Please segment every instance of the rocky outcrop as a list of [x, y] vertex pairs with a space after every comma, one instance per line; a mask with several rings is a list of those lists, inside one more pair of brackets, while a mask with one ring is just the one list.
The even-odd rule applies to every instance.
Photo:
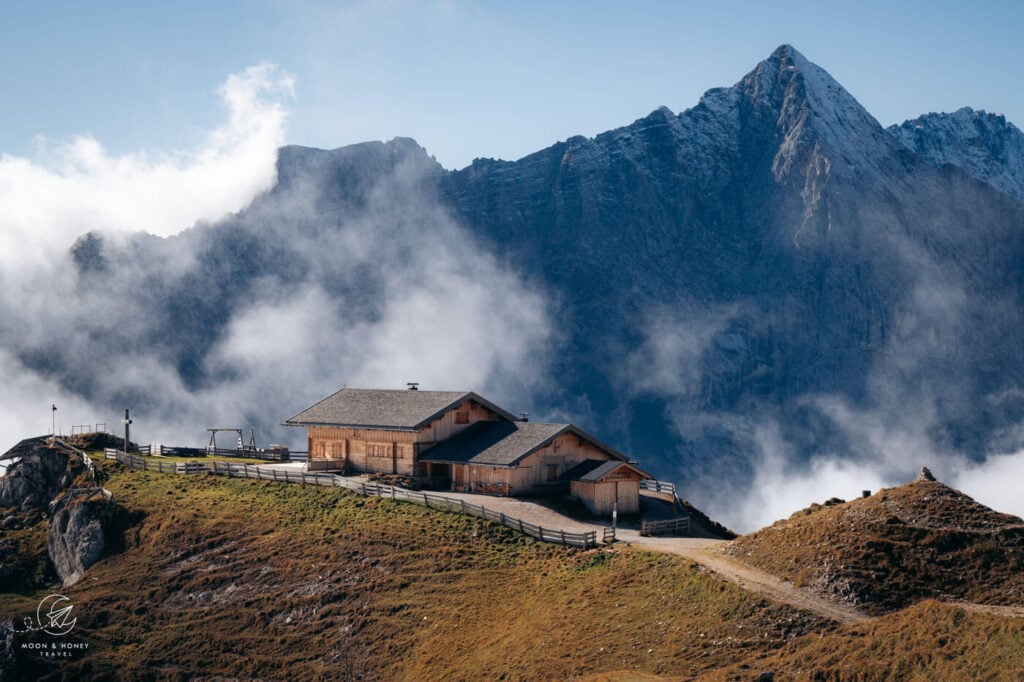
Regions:
[[887, 129], [899, 141], [937, 166], [949, 163], [974, 177], [993, 186], [1019, 201], [1024, 203], [1024, 133], [1001, 114], [975, 110], [967, 107], [951, 113], [930, 113]]
[[62, 579], [64, 586], [72, 585], [82, 577], [84, 571], [100, 559], [109, 543], [108, 538], [116, 510], [112, 494], [102, 487], [72, 489], [61, 495], [50, 504], [50, 529], [47, 541], [48, 553], [58, 574]]
[[[112, 494], [99, 486], [95, 467], [86, 454], [57, 438], [40, 437], [23, 440], [5, 454], [4, 458], [13, 461], [6, 476], [0, 478], [0, 506], [9, 508], [0, 523], [1, 530], [16, 530], [42, 521], [42, 511], [48, 512], [47, 552], [54, 568], [66, 587], [77, 582], [85, 570], [99, 559], [108, 546], [116, 509]], [[10, 553], [21, 550], [18, 542], [0, 542], [0, 562]]]
[[22, 441], [7, 453], [7, 457], [17, 459], [0, 480], [0, 507], [17, 507], [25, 511], [34, 508], [45, 507], [62, 491], [70, 487], [95, 486], [96, 482], [92, 464], [85, 454], [68, 446], [58, 439], [40, 437]]

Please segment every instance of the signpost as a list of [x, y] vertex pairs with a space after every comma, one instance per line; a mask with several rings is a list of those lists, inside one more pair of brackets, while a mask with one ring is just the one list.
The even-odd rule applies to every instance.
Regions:
[[130, 417], [130, 413], [128, 408], [125, 408], [125, 413], [123, 421], [125, 433], [124, 438], [124, 453], [128, 454], [129, 450], [130, 428], [132, 421]]
[[617, 524], [617, 512], [618, 496], [618, 481], [615, 481], [615, 497], [613, 505], [612, 520], [612, 528], [616, 530]]

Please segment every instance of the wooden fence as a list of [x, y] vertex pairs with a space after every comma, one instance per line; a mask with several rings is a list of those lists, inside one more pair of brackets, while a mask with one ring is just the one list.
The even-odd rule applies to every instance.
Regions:
[[[350, 479], [328, 473], [314, 473], [286, 470], [264, 466], [223, 462], [172, 463], [149, 459], [107, 448], [104, 452], [106, 459], [113, 459], [133, 468], [164, 473], [183, 474], [204, 473], [262, 480], [297, 483], [347, 489], [362, 495], [415, 503], [434, 509], [467, 514], [503, 525], [540, 540], [584, 548], [589, 548], [598, 546], [597, 531], [574, 533], [542, 527], [466, 501], [435, 494], [376, 483]], [[615, 541], [615, 528], [603, 528], [602, 542]]]
[[[119, 450], [109, 448], [104, 450], [105, 459], [113, 459], [133, 468], [142, 470], [176, 474], [213, 472], [210, 464], [202, 462], [167, 462], [157, 459], [147, 459], [137, 452], [125, 453]], [[148, 445], [146, 450], [148, 454]]]
[[675, 534], [688, 532], [690, 527], [690, 521], [689, 517], [682, 517], [673, 519], [654, 521], [641, 521], [640, 535], [645, 536], [649, 536], [667, 534]]
[[652, 492], [659, 494], [663, 494], [670, 495], [674, 498], [676, 495], [676, 489], [674, 484], [670, 482], [666, 482], [648, 479], [648, 480], [640, 480], [640, 490]]
[[201, 457], [209, 455], [255, 459], [278, 462], [291, 461], [291, 462], [306, 461], [308, 453], [301, 451], [288, 451], [286, 458], [284, 453], [271, 450], [254, 450], [245, 448], [241, 450], [216, 448], [217, 449], [158, 445], [135, 446], [128, 454], [173, 456], [182, 457]]

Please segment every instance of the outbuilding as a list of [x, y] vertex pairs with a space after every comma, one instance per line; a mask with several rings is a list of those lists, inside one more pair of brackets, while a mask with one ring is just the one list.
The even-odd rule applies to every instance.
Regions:
[[606, 516], [615, 511], [619, 514], [630, 514], [639, 513], [639, 482], [652, 477], [630, 462], [612, 460], [604, 461], [591, 459], [580, 463], [565, 473], [561, 479], [568, 481], [570, 486], [570, 497], [579, 501], [597, 516]]

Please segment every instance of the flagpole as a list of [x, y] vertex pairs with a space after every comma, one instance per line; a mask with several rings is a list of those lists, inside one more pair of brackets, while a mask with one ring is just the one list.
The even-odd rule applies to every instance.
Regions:
[[52, 404], [51, 417], [51, 434], [54, 438], [56, 436], [55, 425], [55, 414], [57, 410], [55, 404]]

